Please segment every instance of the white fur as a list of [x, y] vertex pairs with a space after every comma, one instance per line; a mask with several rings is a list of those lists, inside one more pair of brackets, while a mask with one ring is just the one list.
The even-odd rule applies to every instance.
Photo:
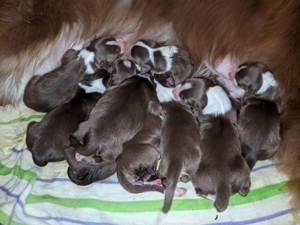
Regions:
[[130, 61], [126, 60], [124, 60], [123, 63], [127, 68], [131, 68], [132, 64]]
[[231, 103], [229, 98], [223, 89], [219, 86], [215, 86], [209, 88], [206, 94], [208, 99], [208, 102], [206, 106], [202, 111], [203, 114], [206, 115], [212, 115], [216, 116], [225, 114], [227, 112], [232, 108]]
[[115, 41], [108, 41], [104, 44], [109, 45], [114, 45], [118, 46], [117, 42]]
[[86, 93], [94, 93], [92, 92], [104, 93], [106, 89], [106, 88], [103, 84], [102, 80], [104, 79], [102, 77], [101, 79], [97, 79], [91, 82], [91, 86], [87, 86], [80, 83], [78, 83], [79, 87], [80, 87], [85, 90]]
[[135, 46], [139, 46], [147, 49], [149, 54], [150, 61], [153, 63], [154, 63], [154, 56], [153, 52], [154, 54], [154, 49], [151, 48], [143, 42], [142, 41], [138, 41], [135, 45]]
[[175, 100], [173, 93], [172, 94], [173, 88], [168, 88], [163, 86], [158, 82], [155, 80], [154, 81], [156, 84], [157, 85], [156, 88], [157, 95], [159, 102], [164, 103], [162, 102], [167, 102]]
[[178, 52], [178, 48], [175, 46], [167, 46], [159, 48], [159, 52], [160, 50], [162, 54], [163, 55], [167, 62], [166, 70], [163, 73], [170, 71], [172, 67], [173, 58], [174, 54], [176, 54]]
[[162, 212], [160, 212], [157, 218], [156, 224], [161, 224], [166, 215], [166, 213]]
[[95, 72], [90, 64], [94, 62], [95, 57], [95, 53], [87, 50], [85, 49], [83, 49], [83, 51], [82, 49], [78, 55], [78, 57], [79, 57], [83, 59], [86, 66], [86, 70], [85, 73], [88, 74], [93, 74]]
[[265, 92], [268, 88], [273, 87], [278, 87], [278, 85], [272, 73], [268, 72], [267, 72], [263, 74], [262, 75], [262, 85], [258, 91], [257, 90], [257, 94], [261, 94]]
[[178, 87], [182, 90], [184, 90], [192, 88], [192, 84], [188, 82], [183, 85], [181, 85]]
[[216, 198], [216, 195], [214, 195], [208, 194], [206, 197], [206, 199], [208, 199], [214, 202]]
[[148, 51], [150, 60], [154, 65], [154, 52], [160, 51], [162, 55], [165, 59], [167, 63], [165, 71], [159, 73], [157, 74], [161, 74], [170, 71], [172, 67], [172, 63], [173, 61], [172, 57], [178, 52], [178, 48], [175, 46], [165, 46], [155, 49], [150, 48], [150, 47], [141, 41], [139, 41], [134, 45], [146, 48]]

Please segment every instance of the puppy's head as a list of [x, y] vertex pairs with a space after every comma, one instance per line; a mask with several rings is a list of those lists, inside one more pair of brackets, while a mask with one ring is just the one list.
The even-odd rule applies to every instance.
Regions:
[[262, 86], [263, 80], [262, 75], [270, 70], [263, 64], [258, 62], [247, 62], [245, 63], [240, 65], [237, 69], [234, 79], [235, 84], [241, 88], [245, 90], [245, 98], [249, 97], [257, 93], [257, 92], [260, 88]]
[[172, 92], [174, 96], [174, 98], [178, 101], [182, 101], [187, 104], [188, 104], [192, 107], [199, 112], [201, 112], [203, 108], [207, 105], [207, 99], [206, 92], [209, 87], [214, 86], [214, 85], [213, 81], [203, 78], [188, 78], [182, 83], [178, 85], [174, 88]]
[[105, 38], [99, 38], [92, 41], [91, 43], [86, 49], [95, 53], [95, 57], [97, 62], [99, 63], [102, 68], [108, 69], [113, 65], [114, 61], [121, 57], [124, 53], [126, 48], [126, 44], [125, 40], [108, 37], [103, 37]]
[[64, 54], [61, 60], [61, 64], [64, 65], [69, 64], [67, 63], [72, 62], [76, 61], [76, 60], [78, 56], [78, 52], [80, 52], [73, 49], [68, 49]]
[[143, 184], [144, 182], [148, 182], [156, 179], [156, 172], [157, 162], [155, 162], [151, 165], [149, 164], [146, 166], [140, 165], [139, 167], [134, 169], [133, 172], [131, 179], [136, 182]]
[[130, 60], [121, 60], [117, 61], [115, 66], [110, 75], [110, 77], [108, 81], [108, 86], [118, 85], [119, 84], [124, 80], [135, 75], [137, 72], [135, 64]]
[[154, 50], [162, 46], [163, 45], [162, 43], [151, 40], [145, 39], [146, 40], [141, 40], [137, 41], [131, 50], [131, 57], [136, 64], [141, 74], [144, 74], [154, 68], [154, 54]]

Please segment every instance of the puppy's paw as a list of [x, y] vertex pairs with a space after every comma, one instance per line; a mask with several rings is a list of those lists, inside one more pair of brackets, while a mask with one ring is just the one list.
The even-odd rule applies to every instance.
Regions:
[[187, 189], [185, 188], [180, 188], [176, 187], [175, 194], [176, 197], [180, 197], [184, 195], [185, 193], [186, 195]]

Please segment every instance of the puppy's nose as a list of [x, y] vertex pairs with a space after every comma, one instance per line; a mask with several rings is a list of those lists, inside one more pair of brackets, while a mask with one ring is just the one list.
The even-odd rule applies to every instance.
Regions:
[[175, 87], [172, 91], [172, 93], [176, 101], [180, 101], [179, 91], [180, 93], [180, 91], [178, 87]]
[[235, 77], [236, 71], [237, 70], [232, 70], [234, 71], [230, 71], [228, 77], [229, 75], [229, 79], [233, 81]]
[[121, 54], [123, 54], [125, 52], [126, 48], [126, 42], [122, 39], [118, 38], [117, 40], [116, 38], [116, 41], [119, 46], [121, 50]]

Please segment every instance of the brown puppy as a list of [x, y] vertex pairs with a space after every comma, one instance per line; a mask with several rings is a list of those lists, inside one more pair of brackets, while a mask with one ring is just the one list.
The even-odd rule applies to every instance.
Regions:
[[[250, 188], [250, 171], [248, 166], [241, 153], [240, 143], [236, 124], [237, 120], [236, 109], [223, 89], [217, 85], [213, 85], [211, 81], [204, 78], [189, 78], [181, 85], [176, 88], [181, 90], [175, 90], [176, 98], [184, 101], [188, 103], [191, 102], [191, 106], [195, 106], [198, 113], [198, 119], [200, 122], [200, 146], [202, 153], [200, 165], [197, 171], [192, 177], [192, 182], [196, 192], [200, 196], [211, 198], [216, 201], [214, 204], [218, 212], [224, 211], [228, 206], [230, 195], [238, 192], [242, 195], [246, 195]], [[197, 89], [200, 87], [204, 88], [201, 90]]]
[[106, 68], [124, 53], [124, 44], [119, 39], [109, 38], [104, 38], [100, 39], [95, 39], [88, 48], [80, 51], [76, 51], [72, 49], [68, 50], [64, 55], [62, 59], [62, 65], [59, 67], [43, 75], [37, 75], [32, 77], [26, 85], [23, 99], [25, 104], [29, 107], [37, 111], [45, 112], [49, 112], [56, 107], [65, 101], [70, 98], [71, 94], [76, 87], [79, 81], [81, 81], [86, 74], [94, 74], [99, 67]]
[[132, 139], [143, 126], [148, 112], [159, 115], [161, 106], [157, 102], [157, 98], [154, 87], [148, 79], [139, 76], [135, 76], [125, 80], [117, 87], [108, 90], [103, 97], [97, 103], [91, 112], [89, 118], [80, 124], [78, 129], [74, 133], [73, 135], [82, 145], [76, 149], [81, 155], [87, 156], [96, 155], [101, 157], [106, 162], [113, 162], [122, 153], [123, 145], [126, 142]]
[[133, 61], [120, 59], [115, 64], [112, 70], [110, 73], [109, 77], [106, 76], [102, 78], [96, 79], [89, 83], [90, 77], [89, 75], [85, 76], [85, 79], [88, 81], [86, 86], [83, 82], [79, 82], [79, 86], [84, 89], [86, 93], [90, 93], [95, 92], [104, 93], [106, 89], [112, 86], [116, 86], [118, 85], [124, 80], [135, 75], [136, 73], [136, 67], [134, 63], [132, 62]]
[[201, 157], [200, 146], [200, 139], [197, 122], [190, 110], [190, 107], [181, 103], [173, 101], [163, 103], [163, 114], [162, 112], [163, 119], [161, 141], [161, 151], [162, 157], [158, 172], [158, 176], [161, 180], [162, 184], [165, 189], [165, 199], [163, 208], [158, 218], [158, 223], [162, 220], [164, 216], [170, 209], [175, 192], [177, 183], [179, 177], [182, 182], [188, 182], [191, 178], [191, 177], [198, 169]]
[[[70, 99], [65, 102], [50, 112], [39, 122], [31, 122], [28, 126], [27, 130], [26, 143], [28, 148], [32, 153], [33, 160], [37, 166], [44, 166], [49, 162], [59, 161], [64, 160], [63, 150], [70, 146], [69, 138], [77, 128], [80, 122], [86, 119], [93, 107], [102, 95], [101, 93], [96, 93], [86, 94], [84, 90], [79, 87], [77, 87]], [[106, 70], [99, 70], [93, 77], [97, 78], [105, 76], [110, 76]]]
[[251, 170], [252, 170], [258, 160], [265, 160], [271, 158], [277, 151], [279, 147], [281, 138], [280, 137], [280, 123], [281, 101], [279, 87], [273, 75], [270, 71], [264, 64], [256, 62], [248, 62], [239, 66], [238, 70], [234, 78], [237, 85], [245, 90], [245, 94], [243, 100], [243, 106], [240, 113], [238, 121], [238, 127], [240, 139], [242, 147], [242, 153], [246, 160]]
[[156, 115], [148, 113], [145, 123], [142, 129], [129, 141], [123, 145], [123, 151], [121, 155], [116, 159], [117, 169], [117, 174], [119, 182], [124, 189], [131, 193], [138, 193], [150, 191], [157, 191], [163, 193], [165, 189], [161, 186], [149, 184], [145, 184], [145, 182], [148, 182], [156, 178], [156, 169], [158, 161], [159, 155], [158, 148], [160, 144], [161, 126], [161, 119]]
[[148, 41], [142, 40], [136, 42], [131, 51], [131, 57], [136, 64], [140, 67], [141, 74], [143, 74], [150, 71], [155, 74], [163, 74], [169, 77], [167, 84], [174, 87], [178, 84], [182, 82], [185, 78], [191, 75], [194, 67], [194, 65], [190, 57], [187, 52], [180, 48], [176, 46], [161, 46], [157, 43], [156, 45], [147, 40]]
[[[72, 136], [70, 138], [71, 146], [64, 150], [64, 156], [66, 160], [69, 165], [68, 171], [68, 175], [71, 181], [78, 185], [84, 185], [82, 186], [88, 185], [96, 181], [105, 179], [112, 175], [116, 172], [116, 162], [107, 163], [103, 162], [101, 158], [97, 156], [91, 157], [86, 157], [82, 159], [78, 157], [78, 153], [76, 153], [76, 149], [80, 143]], [[77, 158], [74, 157], [76, 154]]]

